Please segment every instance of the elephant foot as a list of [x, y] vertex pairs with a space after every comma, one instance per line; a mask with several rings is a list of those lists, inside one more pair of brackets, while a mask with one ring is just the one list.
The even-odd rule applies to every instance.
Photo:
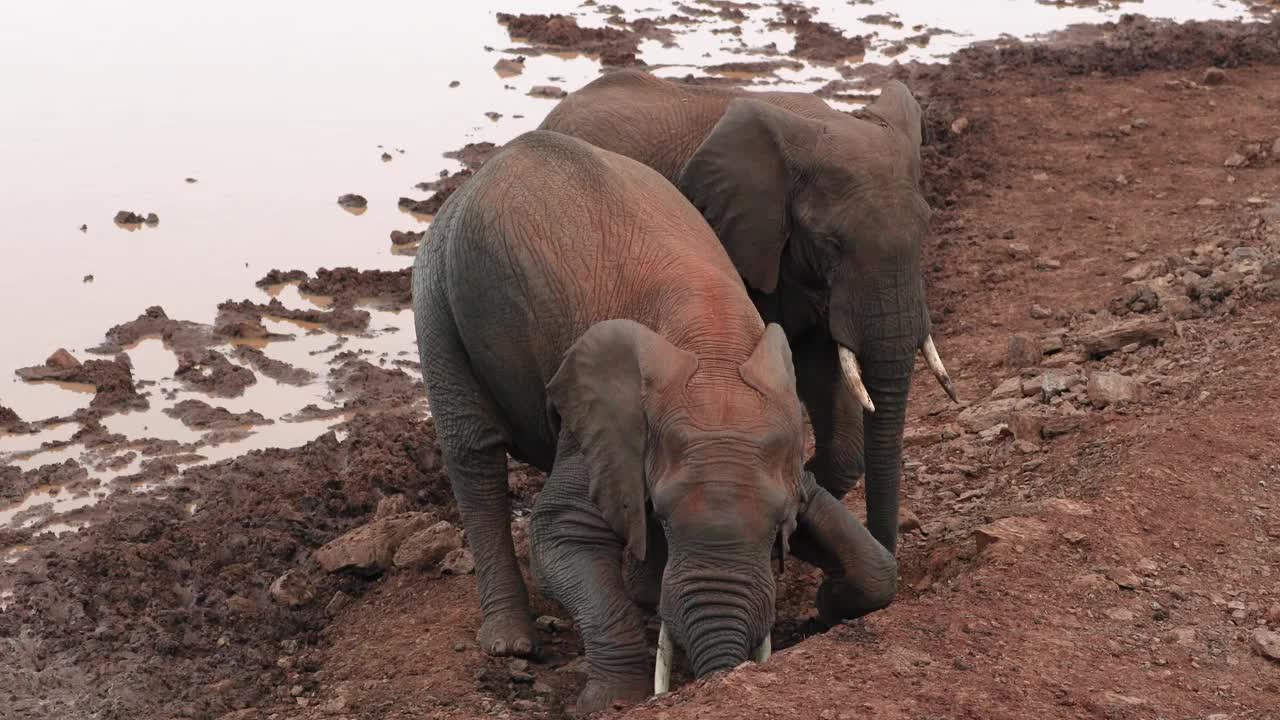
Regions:
[[830, 627], [848, 620], [852, 620], [888, 606], [894, 600], [894, 589], [890, 586], [879, 592], [870, 592], [842, 579], [825, 578], [817, 593], [817, 607], [819, 620]]
[[585, 717], [592, 713], [612, 708], [616, 704], [631, 704], [643, 700], [652, 693], [652, 679], [647, 677], [629, 680], [609, 682], [590, 679], [578, 697], [574, 710], [575, 717]]
[[534, 628], [527, 611], [506, 611], [486, 616], [478, 634], [478, 641], [482, 649], [487, 653], [494, 656], [531, 656], [536, 648]]

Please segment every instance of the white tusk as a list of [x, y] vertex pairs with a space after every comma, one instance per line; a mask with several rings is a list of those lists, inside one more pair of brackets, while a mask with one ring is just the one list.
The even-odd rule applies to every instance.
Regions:
[[859, 367], [854, 353], [842, 345], [838, 345], [838, 352], [839, 361], [849, 387], [859, 402], [866, 411], [874, 413], [875, 409], [874, 405], [865, 386], [862, 381]]
[[761, 643], [752, 654], [752, 660], [758, 664], [765, 662], [771, 655], [771, 637], [767, 634]]
[[953, 402], [959, 402], [955, 388], [943, 364], [931, 335], [928, 335], [923, 345], [922, 351], [931, 370], [944, 390]]
[[673, 645], [664, 621], [661, 625], [658, 639], [654, 681], [654, 694], [657, 695], [668, 692], [670, 688], [670, 680], [673, 657]]

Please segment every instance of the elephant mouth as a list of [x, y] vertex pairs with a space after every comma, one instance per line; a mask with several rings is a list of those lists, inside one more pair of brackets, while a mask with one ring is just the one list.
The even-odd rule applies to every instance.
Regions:
[[[871, 397], [862, 379], [862, 372], [854, 351], [842, 344], [837, 344], [839, 361], [846, 384], [865, 411], [875, 413], [875, 407]], [[959, 402], [955, 387], [941, 359], [931, 334], [925, 336], [920, 349], [931, 371], [950, 399], [954, 402]]]
[[[660, 628], [657, 649], [654, 679], [654, 694], [658, 695], [670, 691], [670, 679], [674, 653], [674, 645], [664, 621]], [[752, 653], [751, 658], [755, 663], [764, 663], [771, 655], [771, 639], [768, 634]]]

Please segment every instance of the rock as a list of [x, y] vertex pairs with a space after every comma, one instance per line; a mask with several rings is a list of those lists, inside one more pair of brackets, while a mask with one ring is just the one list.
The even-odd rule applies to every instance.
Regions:
[[360, 195], [348, 193], [340, 196], [337, 201], [340, 206], [350, 209], [362, 209], [367, 207], [367, 199]]
[[1111, 405], [1128, 402], [1135, 402], [1141, 399], [1143, 387], [1138, 381], [1133, 378], [1110, 372], [1092, 372], [1089, 376], [1086, 390], [1090, 403], [1098, 408], [1104, 408]]
[[436, 567], [453, 551], [463, 547], [462, 531], [446, 521], [441, 521], [405, 539], [393, 555], [393, 565], [398, 568], [415, 569], [430, 569]]
[[1054, 270], [1059, 269], [1063, 266], [1060, 260], [1046, 256], [1041, 256], [1036, 259], [1033, 266], [1036, 270]]
[[1047, 536], [1049, 527], [1044, 523], [1033, 518], [1021, 517], [1006, 517], [974, 529], [974, 536], [977, 552], [981, 553], [998, 544], [1013, 546], [1025, 546]]
[[526, 94], [531, 97], [554, 99], [559, 99], [567, 96], [567, 92], [558, 86], [550, 85], [533, 86]]
[[498, 60], [493, 67], [494, 71], [501, 77], [512, 77], [521, 74], [525, 68], [525, 56], [519, 56], [515, 59], [507, 58], [503, 58]]
[[381, 498], [378, 502], [375, 512], [375, 518], [384, 518], [389, 516], [402, 514], [410, 512], [410, 501], [407, 495], [400, 493], [395, 493]]
[[1175, 336], [1175, 330], [1171, 322], [1163, 319], [1141, 317], [1121, 321], [1083, 333], [1078, 339], [1087, 354], [1093, 357], [1101, 357], [1132, 343], [1147, 344], [1155, 344]]
[[1267, 609], [1263, 618], [1270, 624], [1276, 626], [1280, 626], [1280, 603], [1272, 603]]
[[1007, 246], [1007, 251], [1010, 257], [1014, 259], [1024, 259], [1030, 256], [1031, 252], [1031, 248], [1028, 244], [1019, 242], [1011, 243]]
[[1021, 399], [1010, 398], [973, 405], [961, 412], [957, 418], [958, 424], [967, 431], [973, 433], [979, 433], [1001, 424], [1008, 424]]
[[536, 627], [543, 631], [556, 633], [569, 631], [572, 627], [572, 623], [563, 619], [557, 617], [546, 615], [536, 618], [535, 623]]
[[1053, 311], [1045, 307], [1038, 304], [1032, 304], [1029, 313], [1031, 318], [1036, 319], [1049, 319], [1053, 317]]
[[1019, 334], [1010, 337], [1006, 359], [1006, 364], [1011, 368], [1020, 369], [1039, 365], [1043, 356], [1040, 342], [1028, 335]]
[[1257, 654], [1274, 661], [1280, 662], [1280, 633], [1266, 629], [1258, 628], [1253, 631], [1251, 635], [1251, 645]]
[[1040, 504], [1041, 509], [1046, 512], [1060, 514], [1075, 517], [1083, 517], [1093, 515], [1093, 508], [1085, 503], [1078, 501], [1060, 497], [1044, 499]]
[[413, 244], [421, 241], [425, 235], [425, 231], [405, 231], [393, 230], [390, 234], [390, 238], [393, 245], [399, 246]]
[[304, 573], [298, 570], [289, 570], [277, 578], [271, 585], [269, 589], [270, 596], [278, 603], [291, 607], [299, 607], [308, 603], [314, 598], [314, 592], [308, 579]]
[[346, 592], [337, 591], [325, 607], [325, 612], [331, 616], [338, 614], [342, 610], [349, 605], [352, 599]]
[[377, 574], [390, 568], [397, 549], [410, 536], [436, 523], [436, 517], [428, 513], [407, 513], [379, 519], [351, 531], [315, 550], [313, 556], [322, 569], [328, 572], [348, 571], [366, 575]]
[[1055, 397], [1065, 393], [1078, 386], [1086, 383], [1085, 378], [1078, 373], [1067, 370], [1054, 369], [1047, 371], [1040, 376], [1040, 387], [1042, 401], [1047, 403]]
[[1014, 377], [1002, 381], [991, 393], [987, 398], [991, 400], [997, 400], [1022, 397], [1022, 378]]
[[1013, 444], [1014, 449], [1023, 454], [1033, 454], [1039, 452], [1040, 446], [1032, 441], [1017, 439]]
[[1106, 571], [1106, 577], [1122, 589], [1131, 590], [1135, 590], [1141, 586], [1141, 579], [1135, 574], [1127, 569], [1117, 568]]
[[1070, 531], [1062, 533], [1062, 536], [1070, 545], [1077, 545], [1081, 544], [1087, 540], [1087, 535], [1077, 531]]
[[1129, 610], [1121, 608], [1114, 608], [1107, 611], [1106, 614], [1109, 618], [1118, 621], [1132, 621], [1135, 617], [1134, 613]]
[[1194, 628], [1190, 627], [1180, 627], [1170, 631], [1168, 635], [1168, 640], [1175, 644], [1186, 646], [1193, 645], [1196, 639], [1196, 632]]
[[470, 550], [465, 548], [460, 548], [452, 551], [446, 556], [440, 567], [442, 573], [453, 575], [465, 575], [473, 573], [475, 569], [475, 560]]
[[1224, 160], [1223, 165], [1224, 167], [1233, 168], [1238, 168], [1243, 167], [1248, 164], [1248, 158], [1242, 154], [1233, 152]]
[[950, 129], [953, 134], [959, 135], [964, 133], [968, 129], [970, 122], [967, 118], [962, 116], [954, 120], [950, 125]]
[[1201, 84], [1208, 86], [1216, 86], [1224, 84], [1227, 79], [1225, 71], [1216, 67], [1207, 68], [1201, 78]]
[[1121, 277], [1127, 281], [1134, 282], [1147, 279], [1153, 275], [1158, 274], [1164, 267], [1163, 261], [1155, 260], [1136, 263], [1127, 271]]
[[81, 366], [81, 362], [74, 357], [65, 349], [60, 348], [53, 353], [45, 362], [47, 367], [65, 370], [76, 368]]
[[1016, 440], [1037, 443], [1043, 439], [1043, 427], [1052, 415], [1046, 410], [1031, 410], [1013, 412], [1010, 416], [1008, 424], [1013, 435]]
[[921, 523], [919, 518], [914, 512], [907, 508], [903, 507], [899, 510], [898, 528], [900, 534], [907, 534], [917, 530], [921, 530]]

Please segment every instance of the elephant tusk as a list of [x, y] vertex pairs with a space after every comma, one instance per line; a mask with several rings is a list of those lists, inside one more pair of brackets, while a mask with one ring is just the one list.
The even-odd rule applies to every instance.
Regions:
[[953, 402], [959, 402], [955, 388], [939, 355], [931, 335], [927, 335], [922, 348], [922, 351], [931, 370], [946, 393]]
[[766, 636], [752, 654], [752, 660], [758, 664], [765, 662], [771, 655], [771, 637], [767, 634]]
[[657, 695], [668, 692], [670, 688], [670, 680], [673, 657], [673, 645], [664, 621], [661, 625], [658, 639], [654, 681], [654, 694]]
[[839, 361], [850, 390], [865, 410], [874, 413], [875, 407], [863, 382], [857, 360], [853, 352], [842, 345], [838, 345], [838, 351]]

